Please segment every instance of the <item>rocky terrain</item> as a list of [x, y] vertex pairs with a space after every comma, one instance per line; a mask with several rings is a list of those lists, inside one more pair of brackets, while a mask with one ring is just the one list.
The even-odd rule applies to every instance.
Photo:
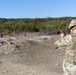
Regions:
[[41, 35], [38, 33], [29, 33], [29, 35], [27, 36], [23, 36], [25, 35], [21, 34], [14, 36], [17, 38], [14, 40], [12, 40], [12, 43], [8, 44], [1, 45], [0, 48], [0, 75], [62, 75], [63, 73], [62, 68], [62, 64], [65, 52], [65, 51], [60, 49], [56, 49], [56, 45], [55, 47], [54, 43], [59, 37], [58, 35], [54, 35], [50, 36], [46, 35]]

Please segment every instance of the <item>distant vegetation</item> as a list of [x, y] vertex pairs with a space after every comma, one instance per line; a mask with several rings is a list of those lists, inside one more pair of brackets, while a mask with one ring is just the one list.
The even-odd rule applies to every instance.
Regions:
[[33, 18], [35, 19], [27, 18], [16, 18], [18, 19], [13, 18], [9, 19], [4, 18], [0, 18], [0, 33], [7, 34], [17, 33], [22, 32], [28, 32], [26, 31], [35, 32], [44, 32], [48, 30], [52, 33], [54, 34], [59, 32], [59, 30], [63, 30], [68, 31], [68, 26], [71, 20], [75, 18], [76, 18], [76, 17], [65, 17], [57, 18], [53, 18], [47, 17], [49, 18]]

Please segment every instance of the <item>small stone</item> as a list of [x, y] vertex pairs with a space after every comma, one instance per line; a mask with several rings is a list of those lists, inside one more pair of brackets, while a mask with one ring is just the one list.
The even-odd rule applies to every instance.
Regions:
[[56, 64], [54, 65], [59, 66], [61, 64]]
[[3, 62], [1, 61], [0, 61], [1, 64]]

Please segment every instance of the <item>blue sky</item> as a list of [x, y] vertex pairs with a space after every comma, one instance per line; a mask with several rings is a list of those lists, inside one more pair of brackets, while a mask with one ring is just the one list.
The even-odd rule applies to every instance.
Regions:
[[39, 18], [54, 17], [62, 17], [69, 16], [76, 17], [76, 0], [0, 0], [0, 17], [3, 18]]

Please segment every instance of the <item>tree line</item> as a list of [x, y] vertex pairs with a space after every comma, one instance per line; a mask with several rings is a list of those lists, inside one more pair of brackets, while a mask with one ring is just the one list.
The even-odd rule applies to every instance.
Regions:
[[33, 32], [43, 32], [48, 30], [54, 34], [54, 33], [58, 33], [60, 31], [58, 30], [63, 30], [68, 31], [68, 26], [71, 20], [76, 18], [76, 17], [66, 17], [54, 18], [48, 17], [46, 18], [9, 18], [11, 19], [4, 18], [0, 18], [0, 33], [7, 34], [11, 34], [15, 32], [15, 33], [24, 32], [28, 32], [26, 31]]

